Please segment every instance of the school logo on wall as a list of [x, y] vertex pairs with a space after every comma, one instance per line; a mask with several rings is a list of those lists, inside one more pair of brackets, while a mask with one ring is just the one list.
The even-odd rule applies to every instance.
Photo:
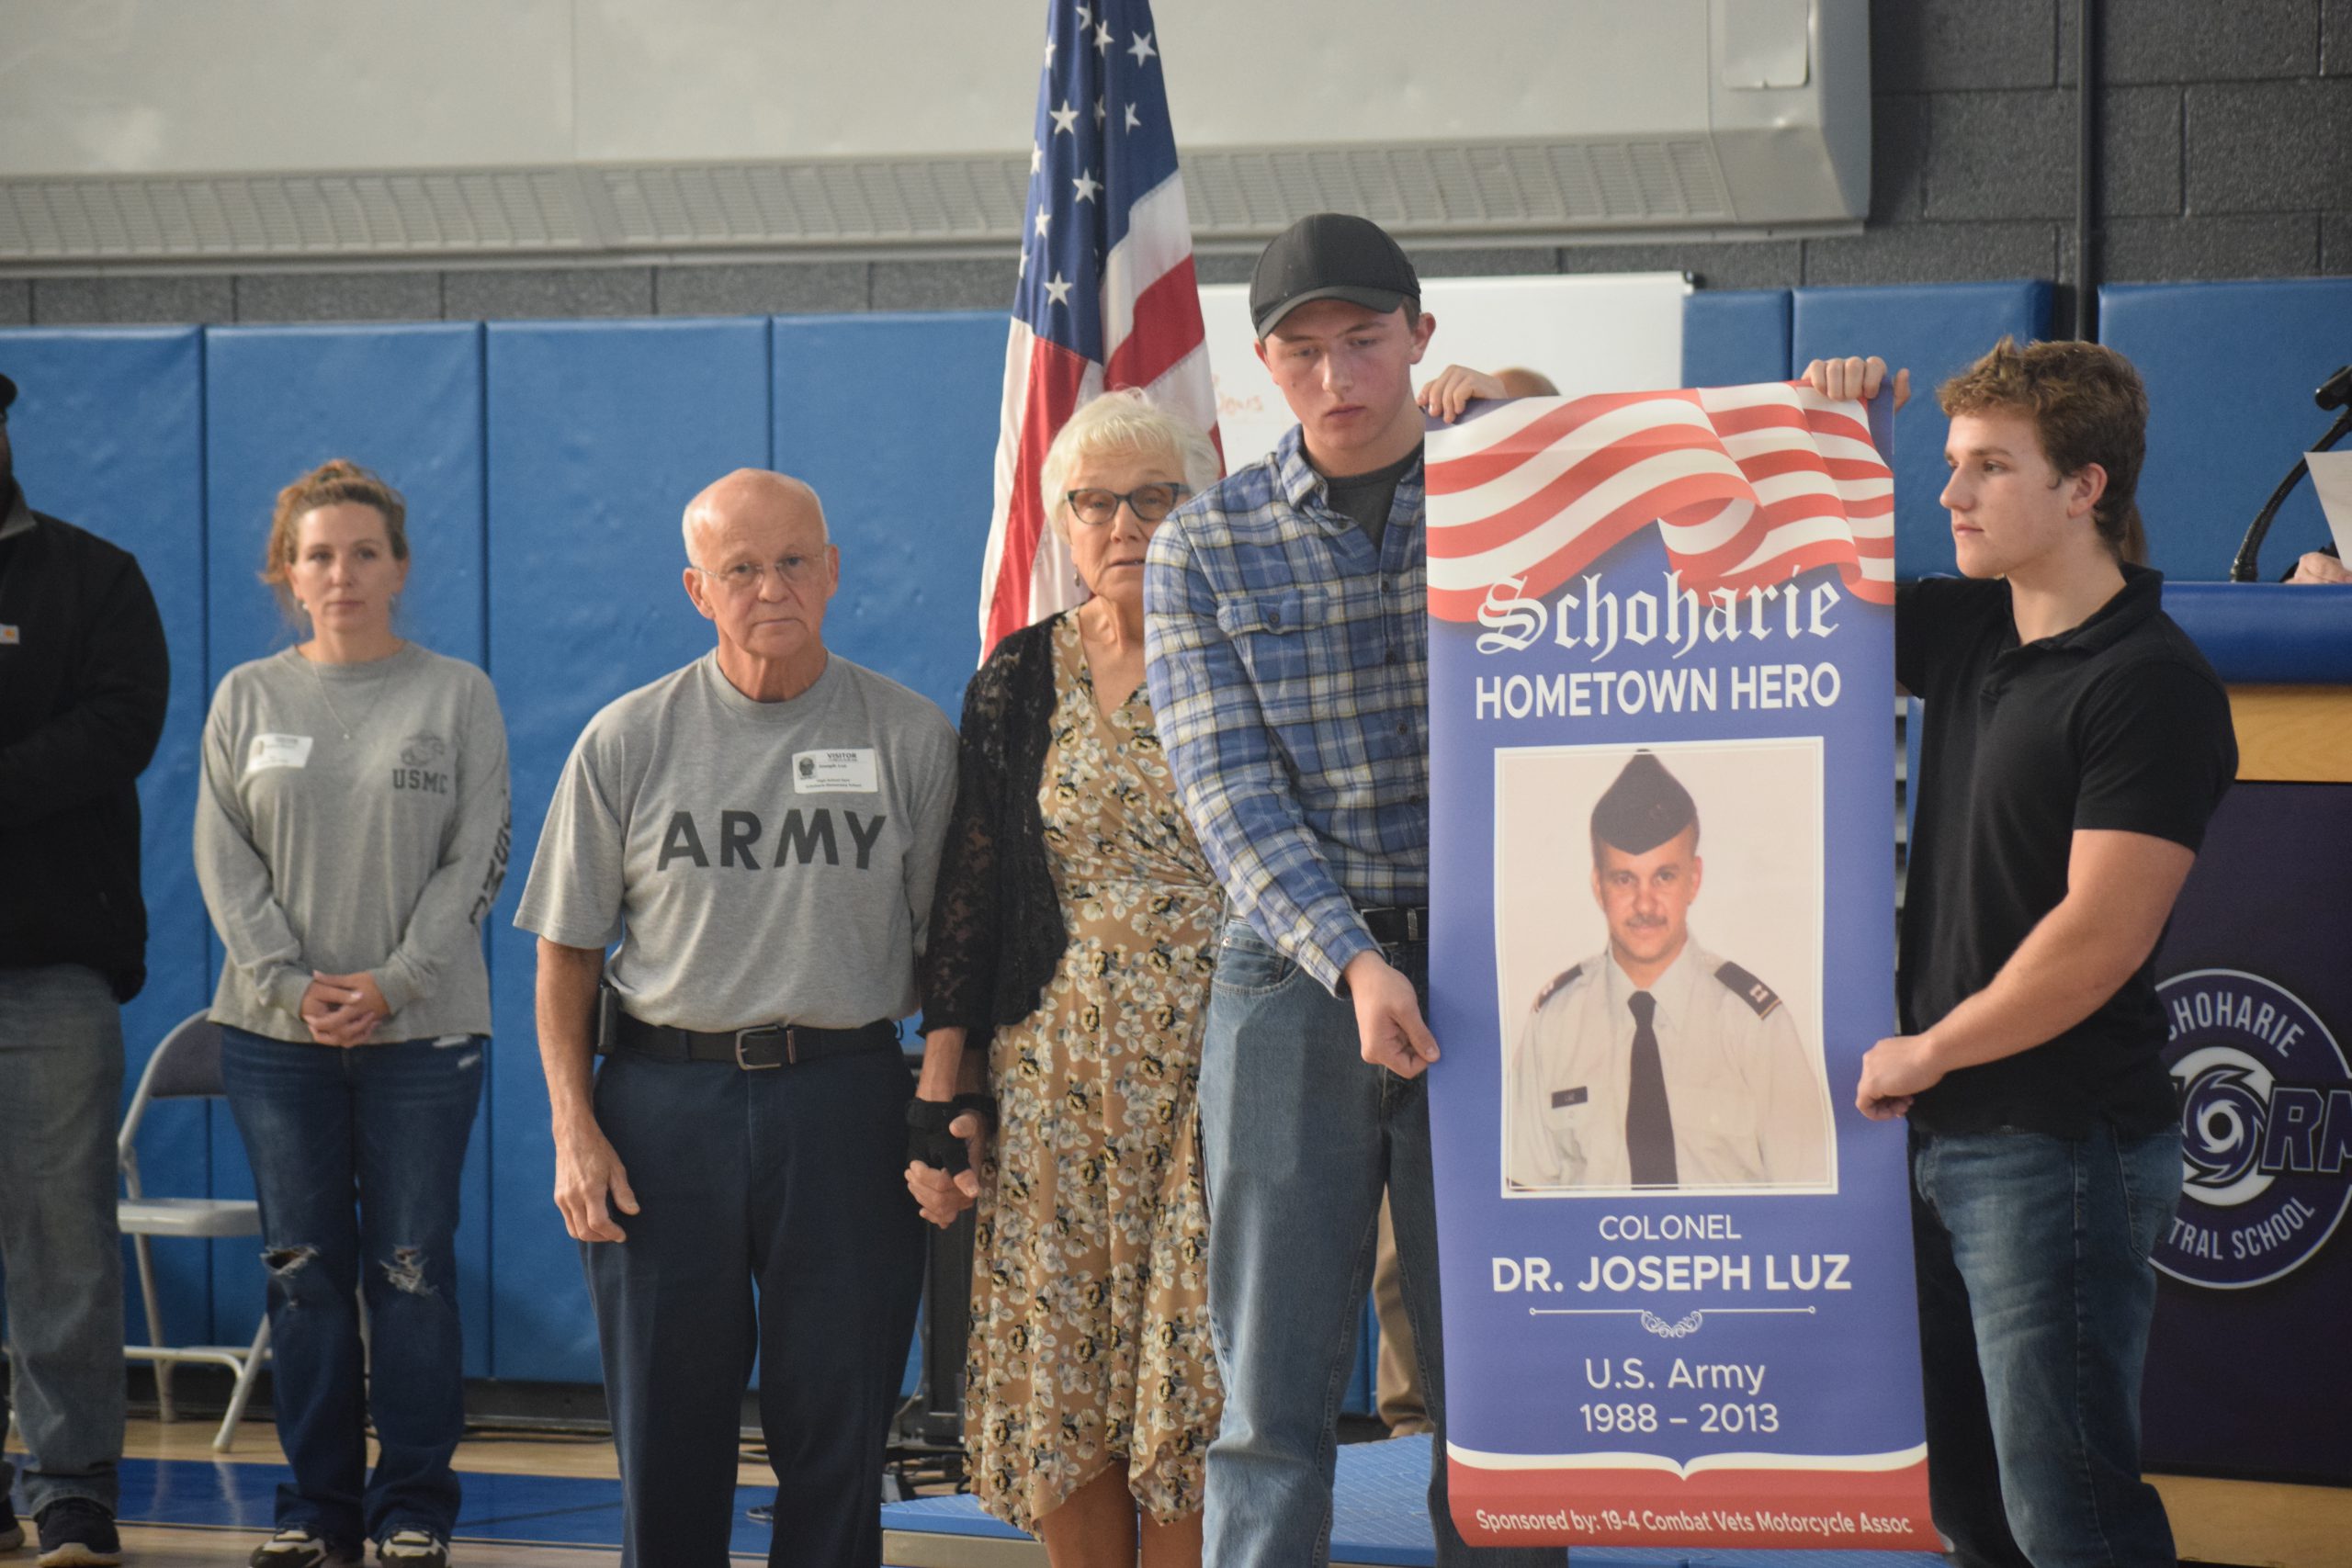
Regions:
[[2215, 1290], [2241, 1289], [2283, 1279], [2320, 1253], [2352, 1204], [2352, 1071], [2332, 1032], [2302, 1000], [2267, 979], [2241, 971], [2211, 968], [2172, 976], [2157, 987], [2169, 1021], [2165, 1057], [2179, 1102], [2185, 1168], [2183, 1202], [2154, 1258], [2158, 1269], [2188, 1283]]

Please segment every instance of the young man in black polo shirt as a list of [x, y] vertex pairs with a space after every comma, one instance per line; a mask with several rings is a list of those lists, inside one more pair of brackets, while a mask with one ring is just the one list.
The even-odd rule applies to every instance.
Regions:
[[[1944, 493], [1962, 580], [1930, 578], [1898, 591], [1897, 680], [1925, 705], [1918, 805], [1899, 956], [1900, 1033], [1866, 1055], [1857, 1103], [1874, 1119], [1908, 1115], [1933, 1517], [1962, 1565], [2171, 1564], [2176, 1555], [2161, 1500], [2139, 1477], [2138, 1391], [2155, 1290], [2150, 1253], [2177, 1203], [2181, 1179], [2177, 1114], [2159, 1054], [2166, 1031], [2154, 991], [2153, 952], [2237, 758], [2225, 694], [2209, 664], [2160, 607], [2161, 576], [2143, 568], [2134, 493], [2144, 448], [2146, 397], [2129, 362], [2097, 344], [2003, 344], [1940, 389], [1951, 477]], [[1807, 376], [1834, 397], [1874, 393], [1884, 367], [1851, 360], [1815, 366]]]

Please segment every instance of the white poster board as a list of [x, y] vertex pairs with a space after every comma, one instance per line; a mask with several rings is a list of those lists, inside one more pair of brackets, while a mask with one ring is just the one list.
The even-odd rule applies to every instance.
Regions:
[[[1422, 307], [1436, 318], [1436, 332], [1414, 380], [1417, 387], [1456, 362], [1487, 371], [1518, 365], [1549, 376], [1564, 396], [1677, 388], [1681, 384], [1682, 309], [1692, 286], [1679, 273], [1586, 276], [1503, 276], [1427, 279]], [[1220, 432], [1228, 472], [1264, 456], [1295, 421], [1254, 353], [1245, 284], [1205, 286], [1199, 290], [1217, 398]]]
[[[2305, 460], [2340, 558], [2352, 562], [2352, 450], [2308, 453]], [[1227, 451], [1231, 452], [1231, 438], [1227, 436]]]

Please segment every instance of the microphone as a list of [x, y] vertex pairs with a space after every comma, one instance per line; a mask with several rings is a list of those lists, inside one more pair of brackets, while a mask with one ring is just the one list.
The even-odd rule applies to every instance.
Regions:
[[[2301, 457], [2256, 516], [2245, 534], [2232, 564], [2229, 581], [2244, 582], [2258, 581], [2257, 554], [2278, 510], [2308, 470], [2307, 457]], [[2327, 452], [2352, 432], [2352, 364], [2338, 367], [2312, 394], [2320, 410], [2344, 410], [2310, 452]]]

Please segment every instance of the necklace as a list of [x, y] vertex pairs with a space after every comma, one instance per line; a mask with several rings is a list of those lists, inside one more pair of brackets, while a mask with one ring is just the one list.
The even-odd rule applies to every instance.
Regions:
[[[304, 661], [310, 666], [322, 700], [345, 741], [349, 742], [355, 738], [353, 728], [343, 720], [331, 697], [319, 669], [320, 660], [305, 658]], [[362, 709], [362, 723], [389, 676], [391, 656], [388, 655], [380, 663], [384, 665], [368, 689], [367, 701]]]

